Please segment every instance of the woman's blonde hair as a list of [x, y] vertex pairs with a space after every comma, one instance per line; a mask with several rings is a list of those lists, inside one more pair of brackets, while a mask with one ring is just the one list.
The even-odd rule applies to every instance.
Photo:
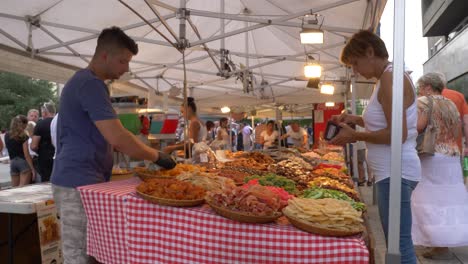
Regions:
[[25, 129], [25, 131], [28, 137], [32, 138], [36, 124], [34, 121], [29, 121]]
[[10, 138], [17, 140], [22, 140], [26, 138], [27, 138], [27, 136], [25, 132], [25, 129], [28, 123], [27, 117], [23, 115], [18, 115], [11, 120], [9, 134]]
[[366, 30], [362, 30], [353, 35], [348, 41], [342, 51], [341, 55], [340, 60], [343, 64], [350, 65], [352, 64], [351, 61], [354, 58], [358, 58], [366, 56], [367, 49], [370, 47], [374, 50], [374, 56], [385, 59], [388, 59], [389, 56], [385, 44], [381, 38], [372, 32]]

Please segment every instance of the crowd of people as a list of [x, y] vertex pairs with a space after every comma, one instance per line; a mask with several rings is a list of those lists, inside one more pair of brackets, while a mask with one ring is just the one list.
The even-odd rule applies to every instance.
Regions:
[[0, 141], [0, 151], [2, 151], [2, 156], [9, 156], [11, 183], [13, 187], [26, 185], [32, 183], [49, 182], [52, 171], [55, 151], [55, 147], [52, 142], [51, 123], [56, 113], [55, 104], [51, 102], [46, 102], [41, 107], [41, 117], [39, 117], [40, 113], [38, 109], [30, 109], [26, 115], [17, 115], [11, 120], [9, 129], [4, 132]]
[[[188, 134], [189, 138], [188, 145], [189, 150], [195, 143], [206, 142], [213, 150], [222, 149], [236, 151], [249, 151], [265, 149], [277, 147], [280, 143], [282, 147], [299, 147], [305, 149], [309, 149], [312, 143], [312, 128], [307, 126], [301, 127], [298, 121], [292, 121], [286, 126], [279, 126], [278, 121], [270, 120], [259, 122], [253, 128], [248, 121], [240, 122], [234, 122], [232, 119], [230, 124], [229, 119], [224, 116], [218, 120], [214, 121], [209, 120], [205, 122], [198, 117], [196, 111], [197, 107], [193, 98], [189, 96], [188, 101]], [[183, 149], [183, 143], [172, 145], [163, 149], [167, 154], [177, 150]], [[183, 142], [183, 128], [181, 127], [179, 131], [179, 141]], [[184, 108], [181, 104], [181, 113], [184, 114]]]

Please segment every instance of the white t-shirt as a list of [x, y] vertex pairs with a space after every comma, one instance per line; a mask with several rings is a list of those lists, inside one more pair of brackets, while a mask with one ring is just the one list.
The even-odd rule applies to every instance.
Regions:
[[251, 136], [253, 130], [252, 129], [250, 126], [245, 126], [242, 131], [243, 138], [243, 142], [249, 142], [251, 138], [250, 136]]
[[29, 138], [28, 141], [28, 147], [29, 153], [31, 157], [35, 157], [39, 155], [31, 149], [32, 138]]
[[52, 120], [50, 125], [51, 141], [55, 149], [54, 160], [56, 155], [57, 149], [57, 126], [58, 114], [56, 114]]
[[[292, 137], [288, 137], [286, 140], [287, 144], [289, 145], [294, 144], [292, 139], [290, 138]], [[285, 127], [286, 133], [287, 135], [292, 129], [290, 125], [289, 125]]]
[[8, 155], [8, 151], [6, 147], [4, 137], [5, 137], [5, 133], [2, 133], [0, 136], [1, 139], [4, 144], [3, 150], [1, 151], [0, 156], [1, 157], [7, 157]]
[[287, 134], [291, 140], [293, 145], [295, 146], [302, 147], [303, 145], [303, 137], [308, 135], [305, 129], [301, 128], [300, 127], [298, 132], [294, 132], [292, 128], [287, 132]]
[[273, 131], [271, 135], [268, 135], [267, 131], [266, 130], [261, 133], [261, 137], [263, 137], [264, 141], [264, 148], [272, 147], [275, 141], [278, 137], [279, 135], [277, 131]]

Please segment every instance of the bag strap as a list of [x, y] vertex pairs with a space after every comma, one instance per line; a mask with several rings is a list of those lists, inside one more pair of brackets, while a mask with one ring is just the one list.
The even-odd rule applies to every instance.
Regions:
[[429, 121], [428, 126], [432, 126], [433, 124], [432, 116], [434, 100], [433, 99], [431, 96], [427, 96], [429, 104], [428, 119]]

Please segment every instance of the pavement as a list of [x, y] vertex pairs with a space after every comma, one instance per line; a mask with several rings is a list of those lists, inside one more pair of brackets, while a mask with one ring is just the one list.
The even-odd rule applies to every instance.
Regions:
[[[370, 228], [375, 240], [375, 264], [384, 264], [385, 262], [386, 246], [383, 231], [380, 222], [377, 205], [373, 205], [372, 201], [373, 187], [362, 186], [364, 187], [359, 187], [362, 197], [367, 206], [368, 215]], [[420, 246], [415, 246], [415, 248], [418, 260], [418, 264], [468, 264], [468, 246], [464, 247], [450, 248], [450, 250], [453, 254], [453, 258], [450, 260], [435, 260], [427, 259], [422, 256], [426, 249]]]

